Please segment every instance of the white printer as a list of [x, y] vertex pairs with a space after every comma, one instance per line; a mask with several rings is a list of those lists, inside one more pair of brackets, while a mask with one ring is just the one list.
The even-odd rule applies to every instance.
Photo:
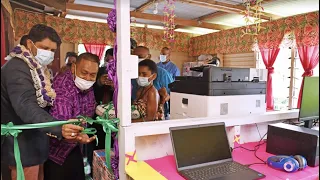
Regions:
[[201, 76], [176, 77], [176, 81], [169, 85], [171, 91], [170, 98], [170, 115], [171, 119], [195, 118], [200, 117], [238, 116], [243, 116], [253, 114], [258, 114], [266, 112], [266, 102], [265, 98], [266, 90], [266, 83], [267, 71], [250, 68], [228, 68], [208, 66], [202, 66], [189, 69], [194, 71], [203, 72]]

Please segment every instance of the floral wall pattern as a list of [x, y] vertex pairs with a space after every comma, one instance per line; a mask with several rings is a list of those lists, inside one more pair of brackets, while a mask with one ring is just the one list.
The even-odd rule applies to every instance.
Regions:
[[[170, 44], [162, 40], [164, 31], [145, 28], [134, 27], [133, 38], [137, 41], [139, 45], [144, 45], [151, 49], [160, 49], [165, 46], [171, 47], [173, 51], [182, 52], [189, 52], [189, 56], [198, 56], [202, 54], [227, 53], [238, 53], [251, 52], [258, 43], [253, 36], [248, 35], [242, 36], [243, 27], [225, 30], [205, 35], [195, 37], [192, 34], [175, 32], [175, 42]], [[115, 34], [111, 32], [108, 26], [103, 23], [90, 22], [72, 19], [68, 19], [28, 12], [20, 10], [15, 10], [14, 14], [15, 22], [15, 39], [17, 40], [25, 34], [27, 34], [33, 25], [40, 23], [48, 25], [54, 28], [65, 42], [76, 43], [100, 44], [113, 45]], [[271, 48], [283, 40], [286, 34], [295, 32], [297, 45], [299, 46], [303, 44], [308, 45], [317, 45], [319, 42], [319, 11], [293, 16], [273, 21], [267, 22], [261, 24], [265, 29], [261, 30], [257, 38], [259, 45], [267, 48]]]
[[192, 38], [191, 41], [191, 50], [189, 55], [194, 56], [198, 56], [202, 54], [228, 53], [233, 52], [231, 53], [249, 52], [251, 51], [254, 40], [253, 36], [244, 36], [242, 37], [243, 32], [241, 30], [245, 28], [233, 28], [235, 29], [223, 30], [218, 32], [205, 35]]
[[[296, 40], [298, 46], [302, 44], [307, 45], [317, 45], [319, 42], [319, 11], [307, 13], [280, 19], [278, 20], [266, 22], [260, 25], [266, 29], [262, 29], [256, 39], [259, 41], [259, 46], [266, 48], [272, 48], [278, 45], [283, 39], [284, 35], [289, 33], [296, 32]], [[235, 28], [233, 29], [225, 30], [205, 35], [191, 38], [191, 42], [190, 51], [189, 55], [194, 56], [198, 56], [202, 54], [227, 53], [231, 53], [250, 52], [255, 47], [257, 43], [254, 37], [249, 35], [243, 36], [241, 32], [243, 28]]]
[[[45, 24], [54, 28], [60, 36], [64, 42], [75, 43], [98, 44], [104, 44], [112, 46], [114, 41], [115, 35], [109, 28], [107, 24], [103, 23], [91, 22], [73, 19], [62, 18], [43, 14], [33, 13], [21, 10], [15, 10], [14, 14], [15, 22], [14, 22], [16, 34], [15, 35], [15, 40], [19, 40], [23, 35], [27, 34], [32, 27], [36, 24]], [[146, 46], [151, 49], [160, 49], [165, 46], [172, 48], [173, 51], [180, 52], [188, 52], [190, 48], [190, 39], [194, 36], [193, 34], [176, 32], [175, 35], [175, 42], [169, 44], [163, 40], [163, 31], [143, 28], [134, 27], [134, 34], [132, 38], [136, 40], [138, 44]]]

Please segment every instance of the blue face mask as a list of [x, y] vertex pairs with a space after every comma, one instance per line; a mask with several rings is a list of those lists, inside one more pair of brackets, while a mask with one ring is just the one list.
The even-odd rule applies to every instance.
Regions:
[[37, 48], [33, 42], [34, 47], [37, 49], [37, 56], [36, 54], [35, 58], [39, 63], [40, 64], [43, 66], [45, 66], [51, 63], [54, 59], [54, 52], [42, 49]]
[[160, 58], [160, 62], [166, 62], [167, 58], [166, 59], [166, 55], [160, 55], [159, 60]]

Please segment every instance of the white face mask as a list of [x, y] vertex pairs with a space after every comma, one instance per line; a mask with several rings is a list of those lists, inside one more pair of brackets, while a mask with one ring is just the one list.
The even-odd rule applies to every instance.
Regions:
[[86, 90], [87, 90], [92, 87], [95, 82], [96, 81], [88, 81], [77, 76], [76, 76], [75, 80], [75, 84], [79, 89], [83, 91]]
[[160, 62], [166, 62], [167, 58], [166, 60], [166, 55], [160, 55], [159, 60], [160, 58]]
[[152, 76], [148, 77], [138, 77], [138, 79], [136, 80], [139, 86], [144, 87], [145, 87], [151, 84], [151, 80], [149, 83], [149, 78]]
[[88, 81], [77, 76], [76, 73], [76, 66], [75, 68], [75, 77], [76, 75], [75, 82], [74, 80], [76, 86], [81, 90], [83, 91], [87, 90], [92, 87], [95, 82], [96, 81]]
[[36, 54], [35, 58], [39, 63], [41, 65], [45, 66], [51, 63], [54, 59], [54, 52], [47, 50], [37, 48], [33, 42], [32, 42], [35, 47], [37, 50], [37, 56]]

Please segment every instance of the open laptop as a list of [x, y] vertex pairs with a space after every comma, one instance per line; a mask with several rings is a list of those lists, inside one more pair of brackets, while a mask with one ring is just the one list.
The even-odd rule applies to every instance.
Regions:
[[213, 123], [215, 124], [196, 125], [180, 127], [174, 127], [170, 128], [170, 133], [177, 167], [178, 173], [188, 180], [252, 180], [264, 178], [266, 176], [245, 166], [233, 161], [232, 156], [224, 123]]

